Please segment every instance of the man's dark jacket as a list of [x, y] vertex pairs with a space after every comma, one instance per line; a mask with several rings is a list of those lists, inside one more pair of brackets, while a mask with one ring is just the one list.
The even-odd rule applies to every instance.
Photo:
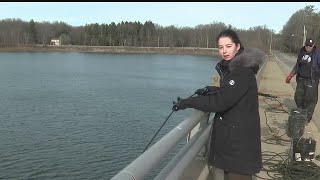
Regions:
[[[319, 80], [320, 76], [320, 51], [315, 45], [311, 53], [312, 62], [311, 75], [311, 79], [313, 83], [317, 82]], [[291, 72], [291, 74], [296, 75], [297, 75], [296, 78], [299, 78], [299, 74], [298, 74], [301, 61], [300, 61], [302, 58], [306, 53], [305, 47], [303, 46], [300, 50], [298, 55], [296, 63], [294, 67]]]
[[182, 105], [186, 108], [192, 108], [206, 112], [216, 112], [214, 120], [211, 138], [208, 164], [229, 172], [233, 172], [243, 174], [255, 174], [261, 171], [262, 165], [261, 142], [259, 108], [257, 83], [255, 75], [259, 69], [259, 65], [262, 65], [265, 56], [260, 50], [254, 49], [246, 49], [237, 54], [233, 60], [229, 61], [222, 60], [217, 64], [216, 68], [220, 76], [220, 89], [215, 93], [209, 96], [197, 96], [182, 100]]

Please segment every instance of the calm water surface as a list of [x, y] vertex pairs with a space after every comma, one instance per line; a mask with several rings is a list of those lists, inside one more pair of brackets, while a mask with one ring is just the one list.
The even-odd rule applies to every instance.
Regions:
[[[0, 52], [0, 85], [1, 89], [0, 98], [0, 179], [110, 179], [133, 160], [139, 156], [171, 111], [172, 102], [178, 96], [184, 98], [190, 96], [197, 89], [210, 84], [212, 75], [216, 73], [214, 67], [218, 60], [212, 57], [181, 55], [154, 55], [137, 54], [133, 55], [60, 52]], [[194, 110], [188, 108], [187, 110], [175, 112], [161, 130], [154, 141], [156, 141], [178, 124]], [[182, 146], [182, 141], [172, 153]], [[166, 160], [173, 156], [169, 155]], [[149, 177], [153, 176], [152, 172]]]

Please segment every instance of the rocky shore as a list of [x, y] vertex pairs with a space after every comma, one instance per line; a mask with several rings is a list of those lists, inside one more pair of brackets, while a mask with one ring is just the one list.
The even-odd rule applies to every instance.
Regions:
[[187, 47], [181, 48], [183, 47], [140, 47], [118, 46], [87, 46], [65, 45], [29, 45], [27, 46], [18, 46], [4, 47], [0, 47], [0, 53], [5, 51], [9, 52], [30, 51], [58, 51], [77, 52], [81, 52], [104, 53], [134, 53], [155, 54], [182, 54], [193, 55], [214, 56], [218, 56], [218, 48], [205, 48]]

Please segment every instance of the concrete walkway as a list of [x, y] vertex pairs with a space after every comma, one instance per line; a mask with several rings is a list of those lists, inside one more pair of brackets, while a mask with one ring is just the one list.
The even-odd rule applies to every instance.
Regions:
[[[280, 66], [282, 66], [274, 56], [270, 56], [268, 60], [259, 85], [259, 92], [278, 96], [278, 98], [267, 98], [259, 95], [259, 108], [261, 123], [261, 134], [264, 168], [257, 176], [257, 179], [280, 179], [281, 175], [273, 169], [280, 166], [286, 158], [293, 158], [292, 151], [292, 139], [287, 136], [289, 114], [292, 108], [296, 108], [294, 97], [295, 88], [290, 84], [284, 83], [287, 73], [282, 70]], [[305, 127], [303, 138], [308, 138], [310, 137], [317, 142], [315, 155], [320, 154], [320, 139], [319, 132], [313, 121], [317, 119], [317, 114], [315, 114], [312, 121], [308, 124]], [[320, 167], [320, 161], [314, 160], [312, 161]], [[295, 83], [294, 77], [291, 82]], [[319, 109], [314, 110], [319, 112]]]

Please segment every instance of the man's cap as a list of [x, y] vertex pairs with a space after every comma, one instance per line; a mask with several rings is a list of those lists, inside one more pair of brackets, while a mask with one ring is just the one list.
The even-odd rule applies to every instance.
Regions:
[[310, 47], [314, 45], [315, 43], [313, 39], [312, 38], [308, 38], [307, 40], [306, 38], [305, 45], [306, 46], [310, 46]]

